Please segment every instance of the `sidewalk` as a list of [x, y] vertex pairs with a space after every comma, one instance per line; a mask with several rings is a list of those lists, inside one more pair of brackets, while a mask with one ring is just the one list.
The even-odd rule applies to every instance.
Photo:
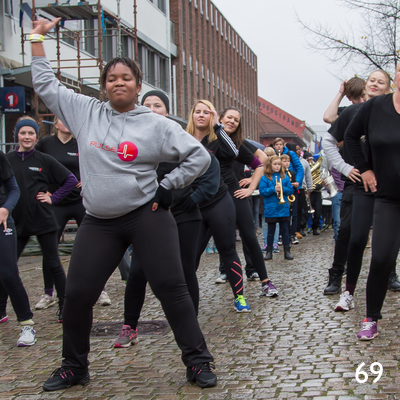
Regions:
[[[363, 268], [355, 298], [356, 308], [348, 313], [334, 313], [333, 308], [340, 295], [324, 296], [322, 292], [327, 283], [327, 269], [331, 264], [333, 252], [332, 230], [328, 230], [319, 236], [308, 236], [291, 248], [295, 261], [283, 262], [283, 252], [274, 255], [274, 261], [267, 263], [269, 276], [280, 291], [280, 296], [275, 299], [259, 297], [259, 282], [245, 282], [245, 294], [252, 309], [251, 313], [237, 314], [233, 308], [233, 297], [229, 284], [216, 285], [218, 255], [204, 255], [198, 273], [200, 288], [200, 303], [199, 320], [210, 350], [215, 358], [218, 385], [211, 389], [202, 389], [185, 382], [185, 368], [180, 359], [180, 354], [170, 330], [151, 325], [156, 331], [152, 334], [139, 334], [139, 344], [127, 349], [114, 349], [112, 345], [116, 336], [108, 331], [113, 327], [121, 328], [125, 285], [116, 270], [105, 287], [113, 303], [108, 307], [94, 306], [94, 326], [101, 336], [92, 336], [90, 359], [91, 383], [85, 387], [76, 386], [64, 391], [43, 393], [42, 386], [53, 370], [60, 366], [61, 358], [62, 328], [56, 318], [56, 307], [33, 312], [38, 341], [34, 346], [27, 348], [16, 348], [19, 330], [11, 304], [8, 308], [9, 321], [0, 325], [0, 399], [34, 400], [39, 399], [159, 399], [167, 400], [228, 399], [349, 399], [400, 399], [400, 293], [388, 292], [383, 310], [383, 320], [379, 324], [380, 336], [371, 342], [358, 342], [356, 335], [365, 312], [365, 286], [370, 256], [370, 248], [365, 253]], [[33, 307], [39, 299], [43, 285], [40, 257], [23, 257], [20, 261], [20, 273]], [[144, 321], [165, 321], [163, 311], [149, 289], [142, 317]], [[370, 373], [369, 366], [374, 362], [380, 362], [384, 371], [378, 383], [371, 383], [377, 376]], [[361, 362], [366, 363], [362, 369], [370, 378], [360, 385], [355, 379], [356, 369]], [[63, 256], [63, 264], [67, 269], [69, 257]], [[241, 243], [236, 243], [241, 257]]]

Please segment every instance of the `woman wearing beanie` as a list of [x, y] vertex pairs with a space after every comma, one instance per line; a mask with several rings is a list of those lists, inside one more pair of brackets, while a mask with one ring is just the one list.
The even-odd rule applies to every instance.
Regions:
[[[39, 127], [35, 120], [29, 117], [22, 117], [17, 122], [15, 129], [15, 137], [18, 144], [16, 150], [6, 154], [15, 175], [21, 194], [19, 200], [14, 209], [13, 215], [17, 232], [17, 258], [19, 258], [30, 237], [36, 235], [42, 251], [44, 262], [48, 267], [56, 288], [59, 301], [58, 322], [62, 322], [62, 310], [64, 301], [66, 277], [58, 255], [58, 242], [57, 233], [58, 227], [53, 213], [52, 204], [56, 204], [71, 192], [78, 182], [75, 176], [67, 169], [52, 157], [35, 150], [35, 146], [38, 136]], [[59, 187], [51, 196], [48, 191], [52, 182], [56, 182]]]
[[[172, 190], [173, 200], [171, 207], [171, 212], [175, 219], [178, 229], [181, 260], [187, 286], [197, 314], [199, 305], [199, 289], [196, 274], [196, 262], [197, 246], [202, 218], [199, 209], [198, 204], [211, 198], [217, 191], [219, 187], [219, 162], [212, 156], [212, 162], [207, 172], [193, 183], [185, 188]], [[127, 347], [137, 342], [137, 327], [138, 321], [145, 297], [147, 279], [133, 252], [131, 267], [125, 294], [125, 302], [124, 325], [120, 334], [114, 344], [116, 348]], [[143, 95], [141, 103], [155, 113], [167, 117], [169, 113], [169, 99], [162, 91], [154, 90]], [[157, 170], [158, 180], [162, 180], [164, 176], [177, 167], [180, 163], [160, 163]]]

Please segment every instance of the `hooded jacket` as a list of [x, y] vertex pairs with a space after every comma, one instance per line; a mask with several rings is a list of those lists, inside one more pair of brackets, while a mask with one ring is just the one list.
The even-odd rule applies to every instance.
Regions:
[[276, 182], [279, 182], [280, 177], [280, 173], [273, 173], [272, 180], [268, 178], [264, 175], [261, 179], [259, 185], [259, 189], [260, 195], [264, 196], [264, 216], [267, 218], [290, 217], [290, 208], [287, 197], [293, 194], [294, 190], [289, 178], [287, 175], [282, 181], [283, 192], [285, 203], [283, 204], [279, 204], [279, 200], [275, 191]]
[[79, 149], [83, 204], [88, 214], [104, 219], [122, 216], [149, 202], [154, 196], [158, 186], [156, 170], [160, 162], [176, 162], [180, 165], [164, 177], [160, 183], [166, 189], [185, 187], [206, 171], [211, 161], [210, 156], [200, 143], [173, 121], [152, 112], [147, 107], [139, 106], [131, 111], [120, 113], [113, 109], [109, 102], [102, 102], [97, 99], [79, 94], [63, 86], [55, 77], [48, 60], [43, 57], [33, 57], [31, 66], [34, 89], [48, 107], [65, 125], [77, 140]]
[[296, 175], [296, 180], [299, 184], [298, 190], [299, 189], [303, 188], [302, 187], [304, 176], [304, 170], [302, 165], [295, 151], [290, 150], [287, 146], [284, 146], [283, 149], [282, 154], [287, 154], [290, 158], [290, 163], [289, 170], [294, 171]]

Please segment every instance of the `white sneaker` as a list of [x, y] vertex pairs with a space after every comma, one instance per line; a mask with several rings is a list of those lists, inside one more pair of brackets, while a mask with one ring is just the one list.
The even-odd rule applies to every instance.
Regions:
[[227, 282], [227, 275], [225, 274], [220, 274], [220, 275], [215, 281], [216, 284], [223, 284]]
[[46, 309], [51, 306], [53, 306], [56, 302], [56, 298], [55, 300], [54, 296], [50, 296], [47, 294], [43, 294], [45, 295], [41, 295], [41, 298], [37, 304], [36, 303], [35, 309], [38, 310], [42, 309]]
[[21, 332], [19, 338], [17, 342], [17, 347], [22, 347], [31, 346], [35, 344], [37, 339], [36, 340], [36, 335], [35, 331], [31, 325], [26, 325], [21, 328]]
[[335, 308], [335, 311], [349, 311], [349, 310], [354, 308], [355, 306], [352, 295], [350, 295], [349, 291], [345, 291], [341, 294], [340, 299]]
[[111, 301], [106, 291], [103, 290], [100, 295], [99, 300], [98, 298], [98, 303], [103, 306], [107, 306], [111, 305]]

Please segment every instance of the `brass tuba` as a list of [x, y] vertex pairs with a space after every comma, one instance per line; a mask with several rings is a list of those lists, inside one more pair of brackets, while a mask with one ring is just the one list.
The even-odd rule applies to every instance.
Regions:
[[320, 175], [320, 170], [323, 159], [323, 158], [321, 155], [317, 160], [312, 166], [310, 170], [311, 172], [313, 183], [313, 191], [316, 187], [316, 185], [322, 185], [322, 181]]

